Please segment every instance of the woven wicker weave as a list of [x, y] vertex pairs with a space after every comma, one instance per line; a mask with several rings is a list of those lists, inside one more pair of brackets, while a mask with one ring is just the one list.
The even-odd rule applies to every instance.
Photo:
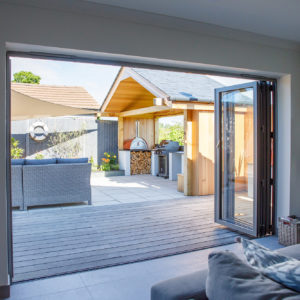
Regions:
[[23, 195], [23, 190], [22, 175], [23, 165], [12, 165], [11, 168], [11, 183], [12, 189], [11, 187], [12, 199], [12, 206], [15, 207], [19, 207], [22, 211], [23, 209], [24, 204]]
[[294, 245], [300, 243], [300, 221], [297, 217], [297, 219], [285, 218], [279, 217], [278, 222], [278, 237], [279, 243], [285, 246], [287, 246]]
[[33, 165], [23, 165], [23, 178], [24, 200], [24, 209], [26, 210], [28, 206], [59, 204], [70, 203], [83, 202], [87, 201], [91, 205], [91, 187], [90, 183], [91, 171], [91, 164], [87, 163], [77, 163], [73, 164]]

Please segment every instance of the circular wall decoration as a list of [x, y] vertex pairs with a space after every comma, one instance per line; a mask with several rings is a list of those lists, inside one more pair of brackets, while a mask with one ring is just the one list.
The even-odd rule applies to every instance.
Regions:
[[44, 141], [47, 137], [49, 133], [48, 126], [44, 123], [39, 121], [34, 123], [30, 126], [29, 136], [30, 134], [31, 139], [32, 139], [35, 141], [40, 142]]

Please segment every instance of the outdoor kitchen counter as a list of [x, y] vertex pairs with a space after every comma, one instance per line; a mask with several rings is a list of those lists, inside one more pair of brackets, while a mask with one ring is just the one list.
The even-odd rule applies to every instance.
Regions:
[[177, 175], [179, 174], [183, 174], [184, 166], [183, 167], [184, 161], [183, 157], [184, 153], [183, 151], [179, 151], [177, 152], [169, 153], [169, 180], [176, 181], [177, 181]]
[[[183, 173], [183, 169], [184, 169], [183, 165], [184, 161], [183, 158], [184, 152], [182, 151], [178, 151], [176, 152], [172, 152], [168, 154], [169, 156], [169, 180], [176, 181], [177, 181], [177, 174]], [[159, 169], [158, 156], [155, 152], [155, 150], [152, 150], [151, 163], [151, 173], [153, 176], [157, 176], [159, 172], [158, 167]]]
[[119, 162], [119, 166], [120, 170], [124, 170], [125, 172], [125, 176], [127, 176], [131, 175], [130, 168], [130, 150], [119, 150], [119, 157], [118, 155]]

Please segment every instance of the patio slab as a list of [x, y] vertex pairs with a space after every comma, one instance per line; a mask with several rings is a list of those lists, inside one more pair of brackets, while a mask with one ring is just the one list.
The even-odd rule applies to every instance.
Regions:
[[96, 173], [92, 173], [91, 181], [92, 189], [92, 204], [96, 206], [113, 205], [113, 204], [154, 201], [189, 198], [177, 191], [177, 182], [168, 180], [163, 178], [150, 175], [117, 176], [115, 177], [101, 177]]

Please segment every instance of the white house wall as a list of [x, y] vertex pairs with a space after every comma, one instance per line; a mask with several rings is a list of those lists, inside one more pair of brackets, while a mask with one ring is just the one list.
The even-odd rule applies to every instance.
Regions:
[[[299, 50], [287, 42], [270, 40], [261, 36], [238, 32], [231, 30], [221, 30], [222, 34], [203, 24], [168, 18], [163, 19], [157, 16], [149, 15], [136, 21], [133, 14], [129, 15], [132, 21], [126, 20], [127, 11], [115, 14], [113, 9], [104, 17], [97, 16], [96, 7], [92, 11], [81, 9], [81, 13], [72, 8], [73, 12], [67, 12], [56, 10], [9, 4], [4, 0], [0, 5], [0, 170], [0, 286], [8, 283], [7, 267], [7, 220], [6, 213], [7, 209], [6, 188], [6, 140], [5, 97], [5, 75], [6, 51], [13, 49], [23, 50], [28, 49], [35, 50], [43, 48], [47, 52], [75, 53], [88, 57], [109, 57], [108, 53], [114, 54], [113, 58], [125, 59], [130, 62], [139, 61], [164, 65], [175, 65], [184, 67], [205, 68], [223, 71], [228, 70], [236, 72], [258, 73], [262, 75], [271, 75], [281, 78], [278, 82], [278, 105], [280, 109], [278, 113], [278, 155], [277, 162], [280, 167], [278, 171], [277, 200], [279, 209], [277, 214], [284, 215], [291, 213], [300, 215], [299, 188], [300, 176], [298, 171], [300, 166], [300, 139], [298, 138], [300, 130], [300, 83], [300, 59]], [[151, 17], [154, 24], [141, 24], [145, 18], [150, 23]], [[122, 20], [117, 20], [116, 15], [122, 16]], [[68, 3], [62, 0], [61, 5]]]

